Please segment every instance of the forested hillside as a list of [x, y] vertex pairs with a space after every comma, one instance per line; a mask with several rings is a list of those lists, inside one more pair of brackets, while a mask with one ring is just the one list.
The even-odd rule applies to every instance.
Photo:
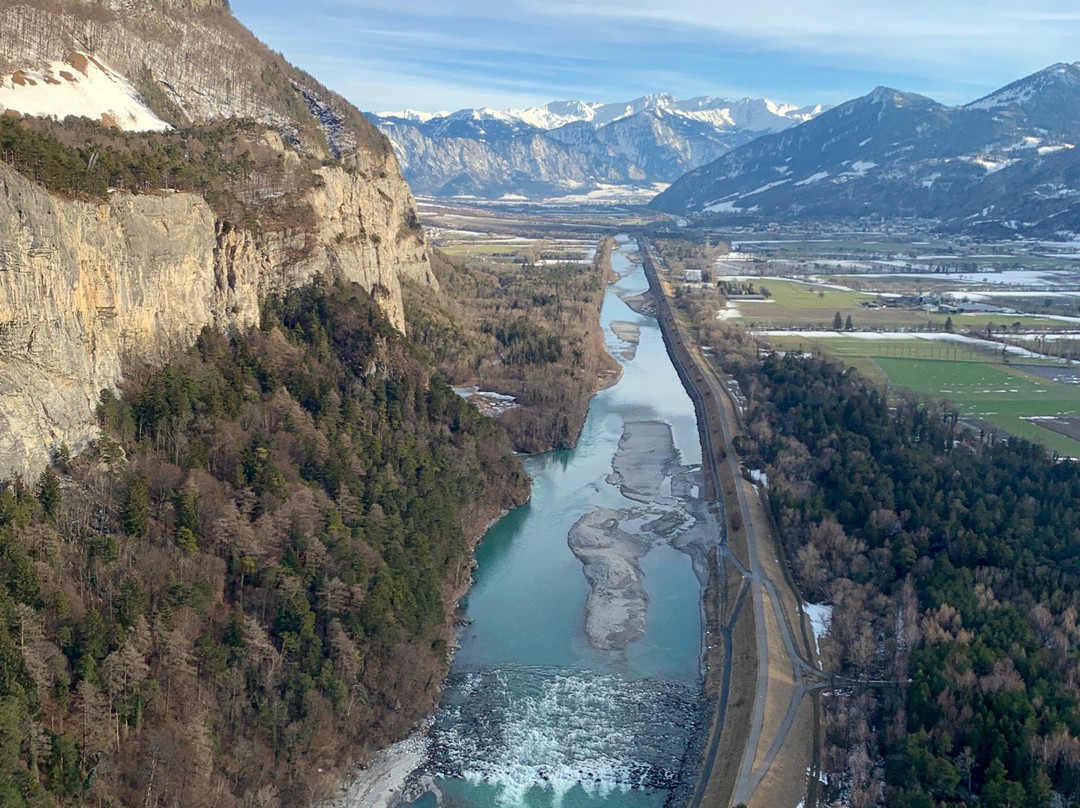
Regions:
[[433, 706], [450, 636], [446, 609], [467, 583], [471, 542], [499, 511], [525, 500], [528, 481], [498, 429], [426, 369], [364, 291], [354, 285], [316, 285], [267, 303], [261, 329], [226, 337], [207, 329], [189, 353], [160, 369], [135, 374], [119, 398], [103, 392], [99, 411], [105, 433], [96, 450], [72, 460], [64, 451], [35, 484], [8, 483], [0, 496], [0, 805], [297, 806], [324, 795], [354, 757], [400, 736]]
[[841, 677], [824, 700], [827, 746], [822, 768], [830, 777], [826, 798], [853, 806], [874, 806], [884, 780], [886, 804], [894, 808], [958, 806], [1049, 808], [1054, 790], [1070, 800], [1080, 791], [1080, 557], [1080, 463], [1052, 458], [1042, 448], [1020, 440], [992, 441], [964, 430], [951, 406], [900, 400], [893, 405], [854, 371], [827, 360], [771, 355], [762, 362], [735, 347], [727, 361], [750, 400], [746, 421], [750, 437], [739, 447], [749, 463], [766, 469], [770, 483], [768, 500], [797, 580], [808, 600], [832, 603], [834, 619], [822, 649], [825, 669]]
[[432, 266], [440, 290], [412, 285], [406, 288], [406, 308], [410, 336], [426, 349], [452, 382], [514, 396], [516, 406], [497, 416], [518, 450], [532, 452], [573, 447], [583, 425], [590, 398], [596, 390], [618, 378], [619, 365], [607, 352], [599, 320], [605, 286], [612, 278], [610, 266], [611, 239], [603, 241], [591, 266], [568, 263], [531, 262], [511, 264], [433, 252]]
[[314, 172], [322, 164], [319, 160], [284, 151], [279, 138], [263, 124], [237, 119], [157, 133], [131, 133], [109, 128], [97, 122], [71, 117], [60, 123], [48, 119], [0, 117], [0, 159], [55, 194], [67, 198], [103, 202], [118, 190], [139, 193], [191, 192], [204, 196], [219, 216], [239, 227], [270, 230], [313, 226], [314, 211], [303, 196], [322, 180]]

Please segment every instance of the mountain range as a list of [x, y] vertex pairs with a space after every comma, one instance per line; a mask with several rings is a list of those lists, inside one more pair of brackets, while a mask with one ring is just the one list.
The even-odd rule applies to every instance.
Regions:
[[922, 220], [935, 229], [996, 234], [1056, 235], [1080, 232], [1080, 153], [1074, 148], [1080, 141], [1080, 63], [1051, 66], [964, 106], [947, 106], [922, 96], [883, 87], [830, 109], [798, 126], [759, 137], [686, 174], [650, 203], [653, 208], [677, 214], [698, 216], [731, 224], [779, 222], [848, 222], [904, 219]]
[[534, 198], [623, 190], [650, 196], [677, 177], [763, 134], [781, 131], [822, 113], [821, 105], [799, 108], [762, 99], [730, 100], [705, 96], [684, 100], [658, 93], [622, 103], [590, 103], [566, 100], [523, 110], [468, 109], [430, 114], [410, 111], [369, 113], [369, 117], [392, 142], [407, 180], [415, 192], [439, 196], [475, 196], [489, 199], [514, 194]]

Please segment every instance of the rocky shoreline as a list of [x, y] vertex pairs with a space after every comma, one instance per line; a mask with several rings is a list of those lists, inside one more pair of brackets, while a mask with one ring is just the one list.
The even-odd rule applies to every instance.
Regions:
[[413, 791], [423, 792], [426, 788], [421, 784], [412, 782], [412, 776], [427, 760], [429, 753], [427, 725], [403, 740], [375, 753], [367, 767], [354, 772], [352, 779], [342, 785], [340, 795], [318, 804], [317, 808], [392, 808], [412, 796]]

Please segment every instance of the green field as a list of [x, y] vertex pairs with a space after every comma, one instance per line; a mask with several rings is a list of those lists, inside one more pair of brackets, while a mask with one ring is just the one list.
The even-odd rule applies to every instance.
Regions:
[[[752, 301], [732, 300], [730, 304], [740, 312], [740, 320], [755, 328], [832, 329], [835, 314], [839, 311], [844, 321], [850, 315], [855, 330], [944, 330], [950, 315], [920, 310], [886, 308], [872, 309], [859, 304], [877, 299], [876, 294], [832, 289], [817, 285], [770, 278], [753, 280], [754, 286], [765, 286], [772, 298], [767, 301]], [[961, 314], [951, 316], [955, 331], [984, 330], [988, 324], [999, 330], [1017, 325], [1030, 329], [1051, 329], [1056, 325], [1053, 321], [1017, 314]]]
[[968, 342], [949, 342], [913, 337], [906, 339], [886, 338], [876, 339], [841, 335], [820, 339], [806, 337], [795, 334], [791, 336], [771, 336], [768, 341], [779, 350], [818, 350], [846, 358], [869, 357], [886, 357], [899, 359], [980, 362], [1001, 364], [1001, 357], [999, 350]]
[[1080, 387], [1033, 377], [1005, 365], [957, 361], [929, 361], [877, 357], [873, 359], [894, 385], [906, 387], [928, 395], [948, 397], [965, 414], [1001, 427], [1008, 433], [1041, 442], [1062, 454], [1080, 456], [1080, 443], [1052, 432], [1024, 419], [1033, 416], [1080, 416]]
[[[769, 338], [770, 345], [779, 350], [824, 352], [838, 357], [876, 382], [910, 389], [927, 396], [949, 398], [964, 414], [998, 427], [1008, 433], [1038, 441], [1063, 455], [1080, 456], [1080, 443], [1023, 419], [1035, 416], [1080, 416], [1080, 387], [1038, 378], [1002, 362], [1000, 352], [982, 346], [920, 339], [867, 339], [840, 336], [822, 339], [792, 336]], [[1037, 360], [1024, 359], [1026, 364], [1045, 364]]]

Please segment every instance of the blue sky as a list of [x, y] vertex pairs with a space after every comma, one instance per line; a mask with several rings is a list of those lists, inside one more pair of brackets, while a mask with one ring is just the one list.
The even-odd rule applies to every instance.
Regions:
[[765, 97], [794, 104], [838, 103], [884, 85], [929, 96], [945, 103], [964, 103], [1055, 62], [1080, 60], [1080, 3], [1040, 0], [1027, 4], [997, 0], [907, 0], [902, 3], [867, 0], [658, 0], [571, 2], [567, 0], [476, 0], [458, 4], [430, 0], [230, 0], [234, 14], [269, 45], [365, 110], [426, 110], [539, 105], [553, 100], [622, 101], [657, 91], [683, 96]]

